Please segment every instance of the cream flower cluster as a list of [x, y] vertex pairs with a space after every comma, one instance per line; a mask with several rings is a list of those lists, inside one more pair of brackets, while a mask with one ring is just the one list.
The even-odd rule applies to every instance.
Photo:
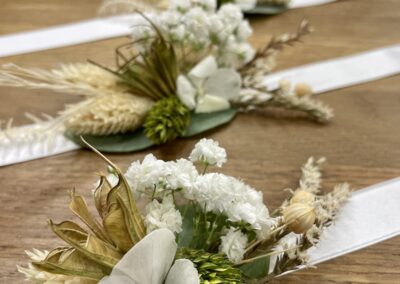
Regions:
[[[199, 52], [209, 49], [215, 55], [220, 66], [237, 68], [251, 60], [255, 56], [255, 51], [251, 45], [247, 42], [248, 37], [252, 34], [252, 30], [249, 24], [244, 18], [240, 7], [234, 4], [228, 4], [224, 5], [217, 11], [217, 0], [176, 0], [171, 2], [168, 10], [158, 15], [150, 17], [151, 19], [169, 40], [175, 43], [177, 47], [189, 47], [193, 50]], [[134, 25], [132, 36], [137, 43], [148, 43], [155, 36], [155, 32], [146, 19], [142, 18]]]
[[[255, 231], [260, 238], [265, 238], [275, 224], [275, 220], [269, 216], [268, 208], [264, 205], [262, 193], [252, 188], [241, 181], [229, 176], [218, 173], [199, 174], [193, 162], [200, 161], [209, 165], [222, 166], [226, 161], [226, 154], [225, 149], [221, 148], [216, 141], [209, 139], [202, 139], [196, 145], [189, 158], [166, 162], [158, 159], [152, 154], [147, 155], [142, 162], [134, 162], [125, 174], [127, 180], [137, 198], [144, 195], [154, 199], [147, 207], [147, 215], [145, 219], [151, 231], [158, 228], [167, 228], [176, 233], [181, 232], [182, 218], [180, 214], [175, 208], [172, 197], [181, 193], [185, 199], [195, 202], [207, 212], [225, 215], [231, 223], [246, 223]], [[157, 199], [164, 200], [160, 203]]]

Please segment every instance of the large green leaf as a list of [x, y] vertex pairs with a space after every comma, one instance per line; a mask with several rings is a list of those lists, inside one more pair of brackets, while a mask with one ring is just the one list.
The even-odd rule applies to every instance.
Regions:
[[242, 265], [239, 267], [240, 269], [246, 277], [253, 279], [259, 279], [264, 277], [268, 274], [269, 268], [270, 258], [268, 255], [267, 257], [261, 258], [254, 261], [253, 262]]
[[[123, 134], [110, 135], [104, 136], [99, 136], [85, 135], [83, 136], [86, 141], [98, 150], [102, 152], [111, 153], [122, 153], [138, 151], [146, 149], [152, 146], [154, 143], [146, 137], [142, 129], [139, 129], [134, 132], [131, 132]], [[78, 144], [85, 147], [78, 135], [76, 135], [70, 131], [67, 131], [65, 135], [68, 138]]]
[[[146, 149], [154, 145], [152, 141], [148, 139], [144, 133], [143, 128], [140, 128], [134, 132], [130, 132], [123, 134], [109, 135], [105, 136], [83, 135], [83, 138], [90, 144], [98, 150], [107, 153], [123, 153], [139, 151]], [[236, 109], [232, 108], [232, 109], [209, 113], [203, 113], [199, 114], [193, 113], [191, 116], [191, 122], [183, 137], [190, 137], [204, 132], [230, 122], [234, 118], [237, 113]], [[86, 145], [81, 140], [79, 136], [70, 131], [66, 131], [65, 136], [76, 143], [86, 148]]]
[[183, 218], [182, 228], [182, 232], [178, 235], [178, 239], [177, 242], [179, 247], [190, 247], [191, 242], [192, 242], [194, 230], [194, 220], [196, 212], [194, 206], [188, 204], [188, 205], [179, 206], [178, 209], [180, 212]]
[[209, 113], [197, 113], [199, 114], [194, 113], [191, 118], [191, 122], [183, 137], [190, 137], [225, 124], [231, 121], [235, 117], [237, 113], [237, 109], [232, 108], [232, 109]]
[[288, 9], [289, 8], [285, 5], [281, 5], [263, 4], [257, 4], [257, 6], [253, 9], [243, 12], [248, 15], [274, 15], [282, 13]]

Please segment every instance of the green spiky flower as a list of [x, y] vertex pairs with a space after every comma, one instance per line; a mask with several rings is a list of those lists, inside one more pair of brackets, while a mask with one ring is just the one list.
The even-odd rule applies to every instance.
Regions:
[[145, 135], [156, 144], [160, 144], [168, 142], [184, 134], [190, 122], [190, 110], [185, 106], [182, 103], [176, 96], [171, 96], [157, 101], [148, 114], [144, 124]]
[[176, 259], [185, 258], [191, 260], [194, 264], [199, 274], [201, 284], [220, 284], [218, 283], [235, 284], [243, 283], [241, 271], [238, 269], [233, 267], [231, 262], [222, 254], [217, 254], [209, 253], [205, 251], [201, 250], [197, 250], [186, 248], [180, 248], [177, 253]]

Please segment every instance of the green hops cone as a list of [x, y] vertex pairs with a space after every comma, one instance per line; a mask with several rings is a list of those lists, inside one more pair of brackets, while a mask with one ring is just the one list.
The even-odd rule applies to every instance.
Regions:
[[190, 122], [190, 110], [184, 106], [177, 96], [170, 96], [156, 102], [148, 114], [144, 124], [145, 135], [156, 144], [160, 144], [168, 142], [184, 134]]
[[199, 274], [201, 284], [216, 284], [223, 283], [236, 284], [243, 283], [241, 271], [238, 269], [233, 267], [231, 262], [222, 254], [217, 254], [209, 253], [203, 250], [198, 250], [186, 248], [179, 248], [176, 257], [177, 259], [184, 258], [191, 260], [194, 264]]

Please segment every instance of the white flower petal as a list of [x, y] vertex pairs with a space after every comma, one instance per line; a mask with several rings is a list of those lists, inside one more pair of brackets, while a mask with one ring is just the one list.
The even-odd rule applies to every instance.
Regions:
[[[159, 229], [150, 233], [125, 254], [113, 269], [109, 277], [104, 280], [103, 284], [114, 284], [118, 283], [135, 284], [162, 284], [173, 262], [176, 252], [177, 246], [174, 235], [169, 229]], [[121, 278], [125, 281], [120, 282]]]
[[167, 277], [165, 284], [199, 284], [200, 282], [198, 272], [194, 265], [190, 260], [186, 259], [178, 259], [172, 267]]
[[216, 96], [206, 95], [199, 99], [199, 100], [195, 110], [196, 113], [206, 113], [224, 110], [230, 108], [230, 104], [229, 101], [223, 98]]
[[241, 88], [241, 77], [235, 70], [231, 69], [219, 69], [216, 73], [206, 80], [204, 87], [204, 92], [209, 95], [222, 97], [227, 100], [234, 99], [239, 95]]
[[132, 284], [136, 284], [133, 280], [124, 274], [121, 273], [117, 271], [115, 271], [112, 276], [107, 276], [100, 280], [99, 283], [100, 284], [115, 284], [119, 283]]
[[186, 107], [191, 110], [195, 108], [196, 104], [195, 100], [196, 94], [196, 90], [193, 86], [191, 82], [185, 77], [187, 76], [180, 75], [177, 80], [177, 96]]
[[198, 63], [188, 74], [190, 78], [197, 87], [199, 87], [200, 86], [202, 81], [216, 73], [218, 69], [218, 65], [215, 58], [214, 57], [210, 55]]

